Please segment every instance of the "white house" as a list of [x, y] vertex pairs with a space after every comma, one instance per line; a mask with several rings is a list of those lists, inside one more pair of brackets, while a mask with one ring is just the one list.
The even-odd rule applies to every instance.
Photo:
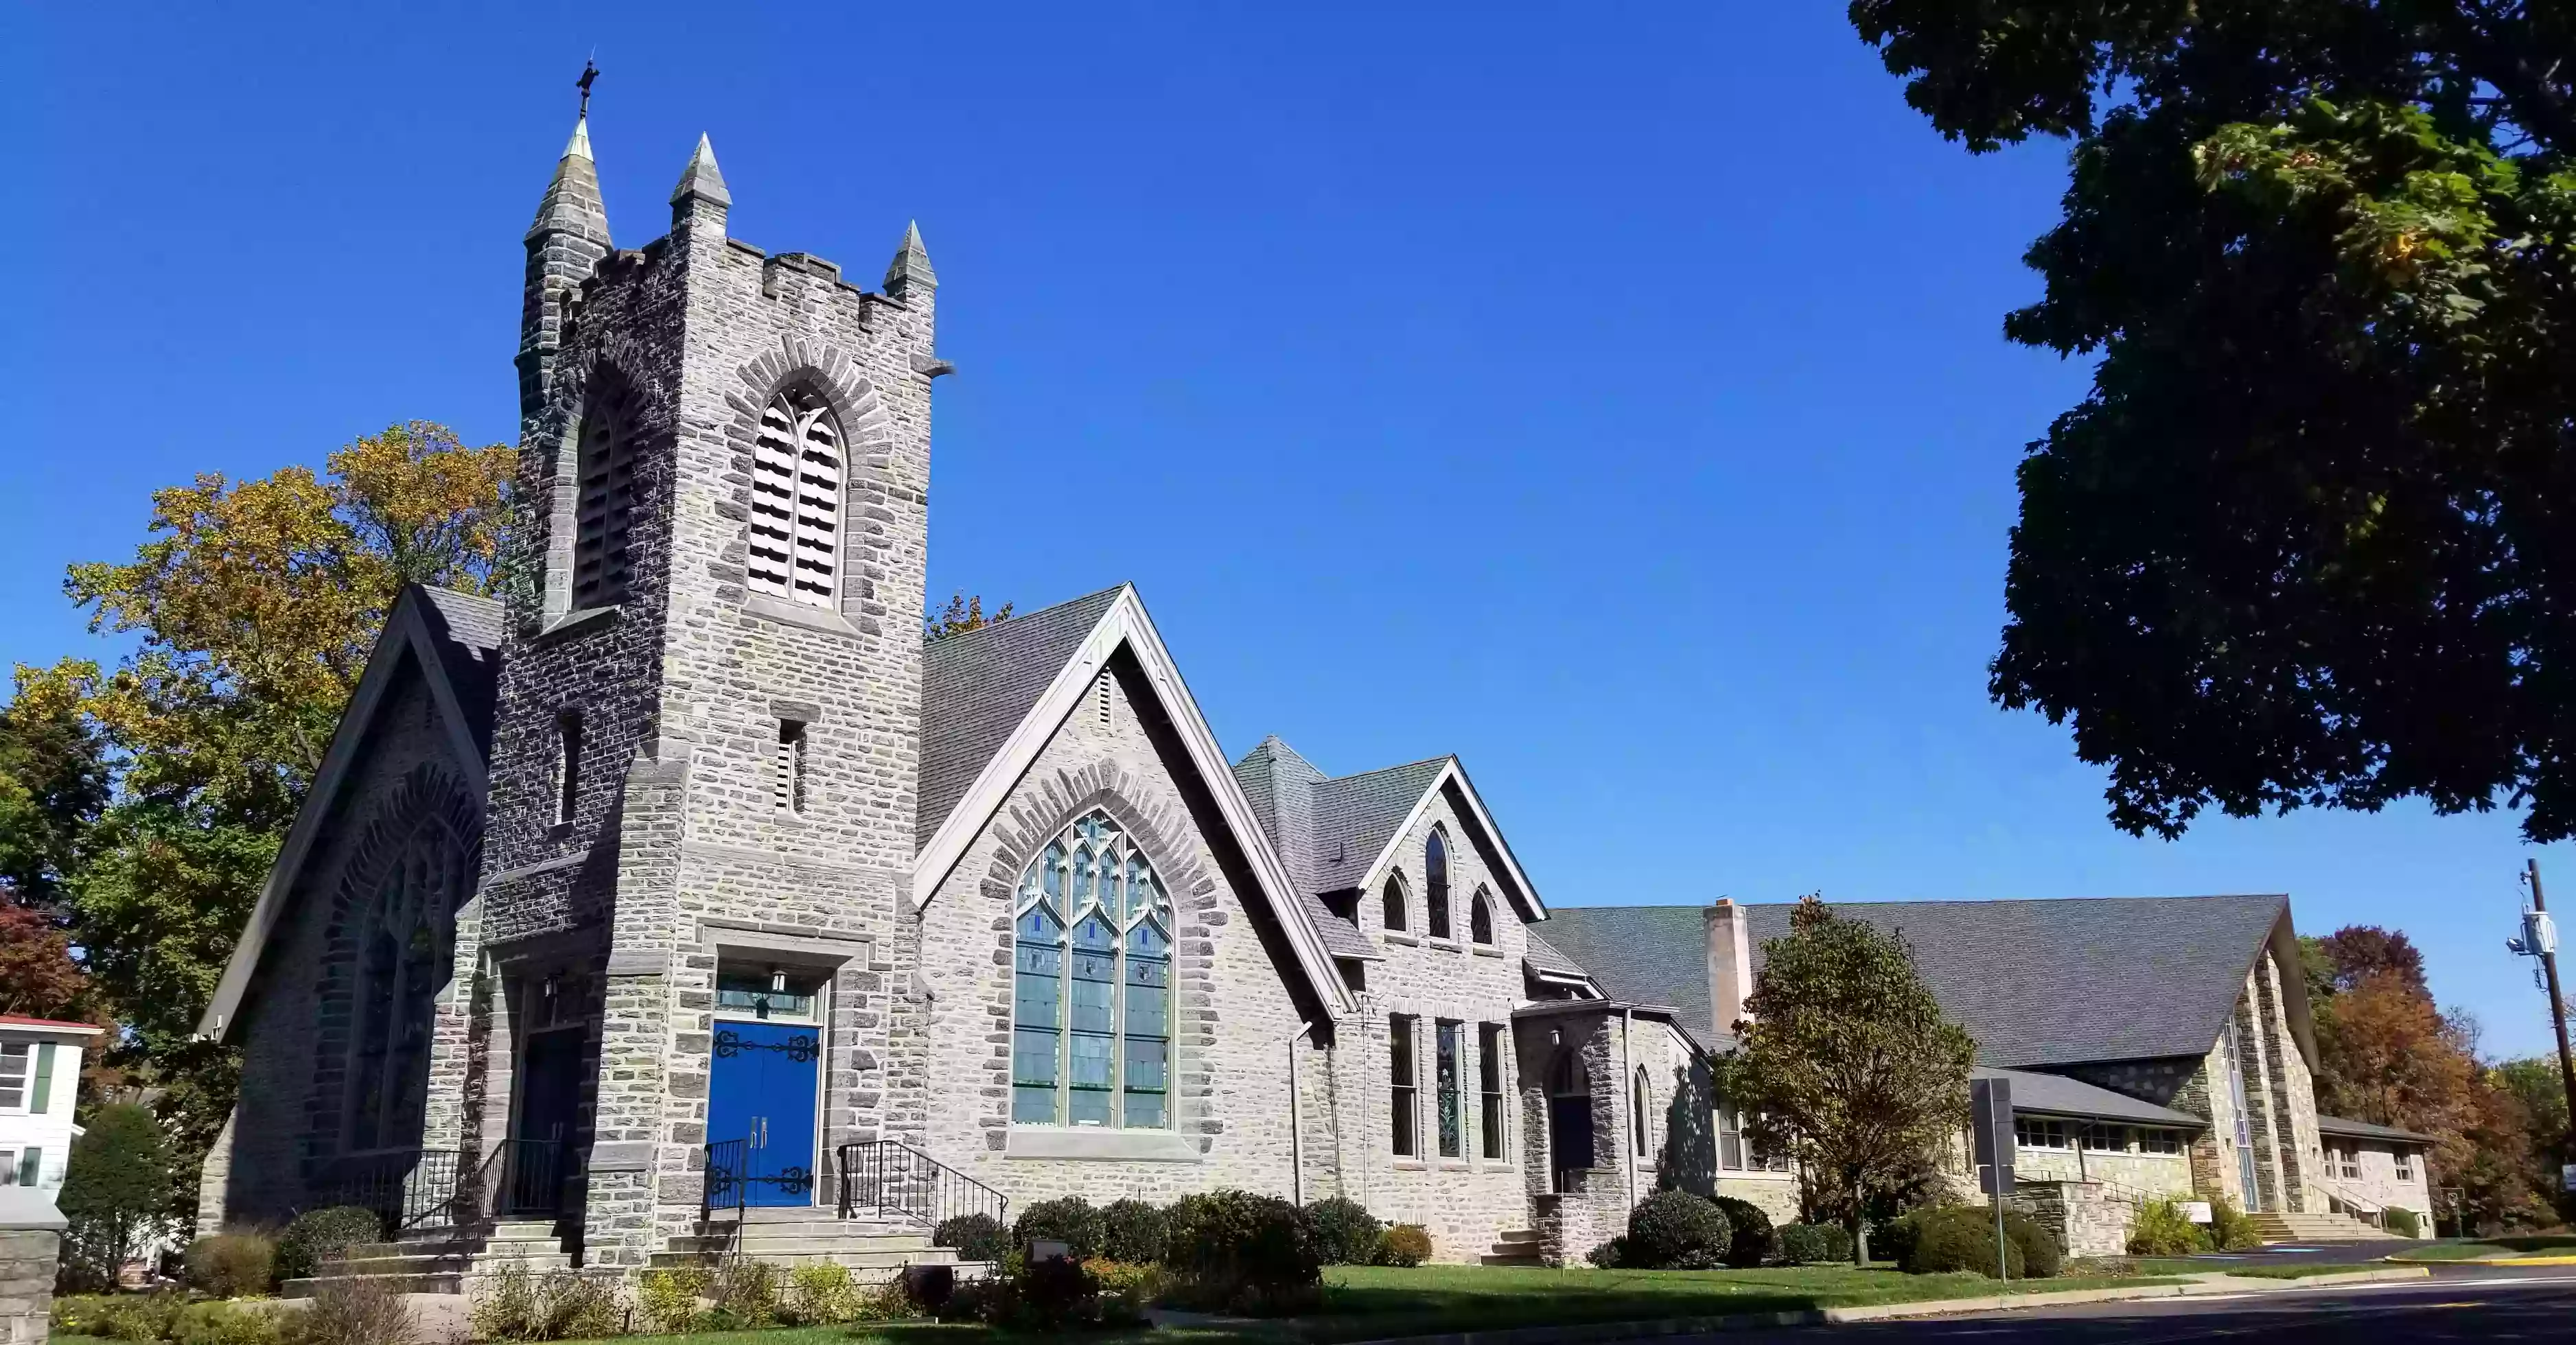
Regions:
[[0, 1186], [23, 1186], [51, 1192], [62, 1185], [74, 1130], [73, 1117], [83, 1049], [104, 1030], [95, 1025], [0, 1014]]

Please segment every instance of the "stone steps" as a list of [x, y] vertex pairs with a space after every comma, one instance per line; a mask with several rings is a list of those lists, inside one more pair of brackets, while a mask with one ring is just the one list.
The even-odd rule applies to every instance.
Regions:
[[2295, 1214], [2262, 1211], [2248, 1216], [2265, 1243], [2378, 1241], [2389, 1236], [2385, 1232], [2349, 1216], [2340, 1214]]
[[1540, 1234], [1534, 1229], [1501, 1231], [1488, 1253], [1480, 1257], [1481, 1264], [1492, 1266], [1519, 1266], [1536, 1267], [1544, 1264]]

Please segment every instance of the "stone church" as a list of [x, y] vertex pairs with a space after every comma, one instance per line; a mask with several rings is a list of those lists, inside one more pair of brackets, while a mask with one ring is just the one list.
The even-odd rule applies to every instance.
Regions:
[[269, 1221], [326, 1203], [370, 1203], [407, 1234], [477, 1243], [498, 1231], [591, 1266], [636, 1267], [721, 1247], [869, 1260], [953, 1213], [1008, 1213], [1055, 1194], [1157, 1199], [1228, 1185], [1308, 1200], [1339, 1194], [1430, 1231], [1440, 1260], [1579, 1258], [1661, 1181], [1748, 1196], [1789, 1218], [1797, 1201], [1786, 1169], [1750, 1153], [1708, 1086], [1728, 992], [1749, 976], [1740, 929], [1710, 919], [1681, 932], [1690, 1008], [1661, 983], [1625, 997], [1539, 935], [1551, 912], [1457, 758], [1327, 776], [1274, 736], [1235, 760], [1223, 754], [1136, 590], [1122, 585], [939, 640], [923, 637], [938, 284], [916, 229], [872, 292], [816, 255], [766, 252], [728, 234], [729, 190], [703, 138], [671, 194], [669, 232], [636, 250], [614, 244], [584, 122], [576, 126], [526, 236], [514, 577], [499, 600], [413, 588], [400, 597], [201, 1027], [244, 1051], [240, 1103], [202, 1173], [202, 1223]]

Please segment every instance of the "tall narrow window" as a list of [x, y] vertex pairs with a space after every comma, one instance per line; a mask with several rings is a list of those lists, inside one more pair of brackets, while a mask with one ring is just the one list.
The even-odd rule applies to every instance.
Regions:
[[1718, 1156], [1720, 1169], [1730, 1171], [1741, 1171], [1747, 1168], [1745, 1143], [1741, 1123], [1741, 1115], [1732, 1104], [1718, 1107]]
[[1648, 1073], [1642, 1065], [1636, 1069], [1632, 1082], [1631, 1114], [1632, 1128], [1632, 1151], [1638, 1158], [1648, 1157], [1651, 1152], [1651, 1091]]
[[1490, 894], [1486, 889], [1480, 887], [1472, 898], [1470, 916], [1471, 938], [1474, 943], [1482, 945], [1492, 945], [1495, 940]]
[[783, 719], [779, 723], [774, 789], [779, 808], [798, 815], [805, 811], [807, 799], [807, 762], [808, 742], [807, 725], [800, 721]]
[[1412, 1157], [1418, 1154], [1417, 1081], [1414, 1054], [1415, 1018], [1405, 1015], [1392, 1015], [1389, 1020], [1391, 1150], [1398, 1157]]
[[1400, 878], [1391, 874], [1387, 879], [1382, 890], [1382, 906], [1385, 929], [1392, 932], [1405, 932], [1408, 928], [1408, 905], [1405, 892]]
[[808, 391], [796, 390], [780, 394], [765, 408], [754, 453], [750, 527], [746, 580], [749, 591], [825, 608], [836, 607], [843, 469], [841, 437], [828, 408]]
[[1108, 815], [1094, 810], [1067, 828], [1023, 872], [1015, 928], [1013, 1122], [1098, 1128], [1170, 1129], [1172, 911], [1169, 896], [1149, 862]]
[[442, 825], [424, 824], [415, 829], [381, 879], [358, 924], [358, 1035], [352, 1047], [348, 1139], [350, 1149], [390, 1148], [419, 1142], [437, 990], [450, 976], [447, 935], [464, 867], [463, 846]]
[[1504, 1086], [1502, 1052], [1503, 1029], [1498, 1023], [1479, 1024], [1480, 1149], [1485, 1160], [1501, 1160], [1505, 1144], [1503, 1113]]
[[1442, 833], [1435, 829], [1427, 842], [1425, 856], [1426, 892], [1426, 925], [1428, 935], [1433, 938], [1448, 938], [1452, 936], [1449, 909], [1449, 879], [1447, 846]]
[[1439, 1156], [1452, 1158], [1463, 1156], [1462, 1023], [1440, 1019], [1435, 1025], [1435, 1075]]
[[578, 711], [565, 711], [558, 718], [558, 748], [555, 773], [556, 795], [555, 822], [559, 825], [571, 822], [577, 813], [581, 780], [582, 736], [582, 719]]
[[578, 444], [572, 587], [573, 608], [609, 607], [623, 601], [629, 590], [628, 540], [636, 492], [634, 447], [625, 409], [615, 397], [596, 398], [584, 413]]

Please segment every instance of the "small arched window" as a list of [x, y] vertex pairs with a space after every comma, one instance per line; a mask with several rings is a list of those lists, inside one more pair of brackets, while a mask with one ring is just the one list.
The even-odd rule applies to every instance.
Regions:
[[1495, 940], [1490, 894], [1486, 889], [1480, 887], [1471, 900], [1470, 923], [1471, 938], [1474, 943], [1482, 945], [1492, 945]]
[[1435, 829], [1427, 841], [1425, 856], [1426, 892], [1426, 925], [1429, 936], [1435, 938], [1452, 938], [1449, 905], [1449, 880], [1447, 847], [1443, 833]]
[[1171, 1129], [1172, 921], [1171, 899], [1149, 861], [1106, 813], [1093, 810], [1065, 829], [1026, 867], [1017, 897], [1011, 1120], [1016, 1124], [1139, 1129]]
[[746, 582], [750, 592], [829, 609], [837, 606], [843, 466], [841, 435], [828, 408], [820, 399], [801, 389], [780, 393], [765, 409], [754, 453]]
[[1648, 1073], [1643, 1065], [1636, 1069], [1632, 1085], [1632, 1098], [1631, 1102], [1633, 1151], [1639, 1158], [1650, 1155], [1651, 1090]]
[[1409, 927], [1406, 894], [1400, 877], [1391, 874], [1387, 879], [1382, 890], [1382, 900], [1384, 928], [1393, 932], [1405, 932]]
[[613, 390], [602, 390], [584, 410], [578, 437], [571, 590], [571, 607], [579, 609], [613, 606], [625, 600], [630, 584], [628, 544], [636, 491], [633, 440], [625, 399]]

